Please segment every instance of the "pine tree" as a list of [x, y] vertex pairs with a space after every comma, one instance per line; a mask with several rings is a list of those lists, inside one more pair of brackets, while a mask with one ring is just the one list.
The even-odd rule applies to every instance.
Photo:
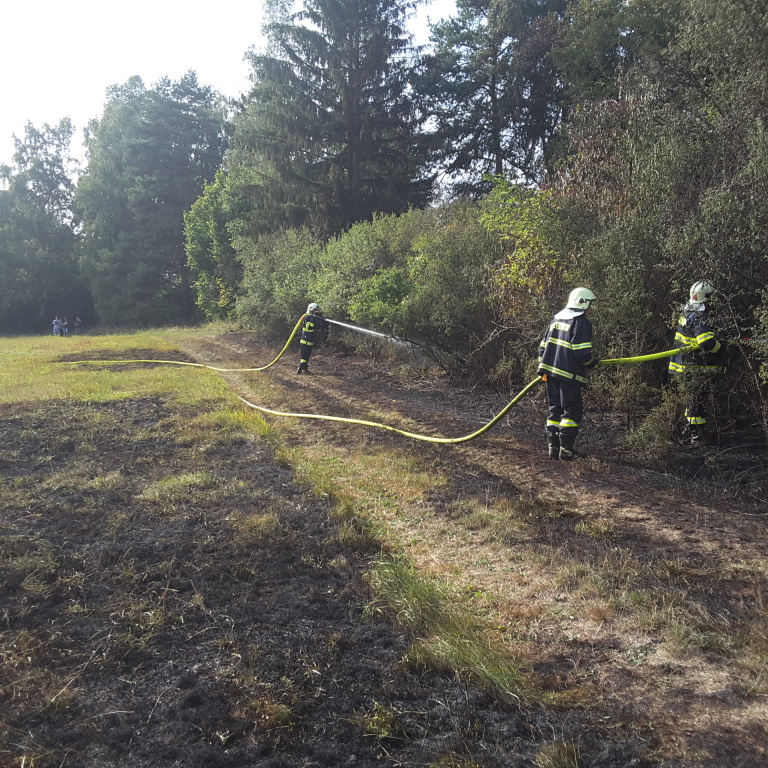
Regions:
[[290, 14], [278, 4], [273, 4], [271, 21], [265, 29], [270, 45], [265, 53], [250, 52], [253, 86], [241, 115], [237, 118], [230, 161], [230, 181], [252, 200], [251, 235], [289, 226], [309, 225], [317, 230], [335, 234], [358, 220], [370, 219], [375, 212], [397, 213], [426, 203], [432, 183], [421, 175], [424, 154], [418, 109], [408, 85], [413, 53], [404, 24], [411, 3], [400, 0], [306, 0], [302, 11]]
[[560, 18], [565, 6], [564, 0], [457, 0], [457, 16], [434, 26], [432, 30], [434, 52], [422, 59], [418, 87], [427, 97], [435, 132], [436, 148], [435, 163], [456, 182], [456, 191], [472, 194], [486, 192], [490, 185], [483, 179], [490, 176], [529, 181], [538, 179], [546, 167], [548, 144], [560, 119], [561, 87], [552, 52], [556, 44]]

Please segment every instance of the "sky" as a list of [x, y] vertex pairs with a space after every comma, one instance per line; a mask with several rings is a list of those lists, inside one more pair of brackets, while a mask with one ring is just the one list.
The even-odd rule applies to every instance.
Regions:
[[[248, 89], [248, 66], [243, 57], [250, 46], [259, 46], [263, 4], [257, 0], [218, 0], [214, 3], [173, 0], [134, 0], [130, 3], [109, 3], [99, 0], [38, 0], [34, 3], [6, 0], [0, 13], [4, 33], [0, 51], [0, 164], [10, 162], [14, 149], [13, 134], [22, 139], [27, 121], [39, 129], [46, 123], [56, 126], [63, 117], [70, 117], [76, 130], [71, 149], [76, 156], [81, 156], [82, 132], [90, 119], [102, 116], [108, 86], [125, 83], [131, 76], [139, 75], [148, 88], [164, 76], [177, 81], [189, 69], [197, 71], [198, 81], [234, 98]], [[455, 13], [455, 0], [429, 0], [415, 15], [411, 30], [418, 45], [428, 42], [428, 25]]]

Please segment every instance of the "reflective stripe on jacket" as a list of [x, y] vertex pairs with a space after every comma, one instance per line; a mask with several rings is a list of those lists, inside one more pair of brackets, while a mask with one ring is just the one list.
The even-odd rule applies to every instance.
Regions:
[[539, 375], [546, 374], [562, 380], [574, 380], [582, 384], [587, 382], [587, 370], [595, 366], [600, 361], [593, 355], [592, 340], [593, 329], [591, 323], [583, 314], [566, 309], [556, 314], [539, 348]]
[[711, 324], [708, 311], [699, 309], [693, 310], [686, 306], [685, 314], [679, 316], [675, 339], [675, 344], [679, 347], [699, 345], [699, 349], [691, 352], [680, 352], [670, 359], [668, 370], [671, 374], [684, 373], [687, 369], [708, 370], [723, 372], [726, 366], [726, 344], [717, 338], [717, 331]]

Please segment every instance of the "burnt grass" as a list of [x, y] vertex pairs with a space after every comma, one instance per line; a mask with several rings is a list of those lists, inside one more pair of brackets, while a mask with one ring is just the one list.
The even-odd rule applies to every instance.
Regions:
[[[273, 443], [234, 421], [216, 418], [221, 402], [186, 405], [157, 396], [102, 402], [56, 402], [0, 405], [0, 767], [107, 766], [271, 766], [302, 767], [432, 766], [436, 768], [619, 768], [666, 765], [657, 725], [630, 695], [608, 701], [568, 699], [576, 648], [536, 661], [532, 670], [547, 693], [513, 706], [498, 701], [457, 674], [414, 665], [407, 652], [417, 641], [377, 611], [365, 575], [387, 544], [337, 527], [331, 502], [298, 483], [291, 467], [276, 459]], [[591, 454], [613, 469], [608, 478], [644, 494], [693, 485], [743, 503], [761, 518], [766, 487], [764, 436], [741, 429], [724, 433], [722, 444], [705, 452], [679, 451], [660, 473], [635, 476], [642, 458], [623, 447], [621, 418], [595, 413], [584, 440]], [[337, 351], [324, 350], [319, 377], [272, 374], [295, 397], [315, 394], [327, 409], [349, 416], [349, 402], [371, 401], [387, 408], [393, 396], [422, 415], [439, 416], [447, 432], [465, 433], [499, 409], [499, 392], [431, 384], [431, 379], [407, 385]], [[759, 766], [764, 733], [745, 728], [696, 736], [718, 741], [713, 764]], [[510, 416], [519, 439], [541, 451], [541, 404], [532, 398]], [[500, 483], [502, 475], [489, 475], [469, 454], [442, 459], [463, 488]], [[250, 336], [227, 337], [226, 356], [238, 350], [244, 366], [268, 355]], [[618, 651], [619, 639], [586, 649], [584, 659]], [[531, 469], [552, 474], [552, 466], [543, 458], [525, 458]], [[167, 358], [150, 349], [125, 351], [133, 359]], [[508, 460], [508, 449], [488, 441], [481, 450]], [[201, 359], [218, 362], [218, 339]], [[498, 485], [510, 498], [521, 493], [512, 485]], [[438, 506], [450, 510], [455, 487]], [[578, 761], [561, 746], [578, 745]], [[340, 373], [324, 378], [322, 363]]]
[[[373, 549], [348, 545], [331, 523], [328, 502], [314, 498], [296, 483], [289, 468], [276, 464], [269, 447], [253, 436], [208, 424], [205, 445], [189, 432], [206, 410], [149, 397], [100, 403], [55, 402], [0, 407], [0, 547], [0, 766], [124, 766], [132, 768], [238, 766], [533, 766], [544, 742], [577, 739], [591, 766], [643, 766], [641, 740], [606, 738], [579, 713], [503, 705], [452, 675], [412, 667], [402, 661], [411, 641], [380, 615], [365, 609], [371, 600], [364, 576]], [[176, 491], [151, 491], [184, 476], [192, 477]]]

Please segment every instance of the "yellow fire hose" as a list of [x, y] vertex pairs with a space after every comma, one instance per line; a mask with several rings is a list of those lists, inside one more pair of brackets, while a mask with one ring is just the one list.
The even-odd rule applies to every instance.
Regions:
[[436, 437], [405, 431], [383, 423], [326, 415], [282, 412], [269, 409], [251, 403], [243, 398], [238, 398], [250, 407], [271, 415], [332, 421], [356, 424], [384, 429], [418, 440], [443, 444], [452, 444], [466, 442], [478, 437], [498, 423], [508, 412], [515, 405], [537, 384], [541, 381], [541, 376], [532, 381], [492, 419], [480, 429], [466, 436], [455, 438], [446, 438]]
[[[416, 440], [442, 444], [454, 444], [466, 442], [475, 439], [491, 429], [527, 394], [540, 382], [545, 379], [541, 376], [537, 376], [516, 395], [506, 406], [481, 428], [470, 434], [455, 438], [434, 437], [404, 430], [382, 423], [350, 418], [316, 414], [285, 412], [275, 410], [254, 404], [243, 398], [238, 396], [241, 401], [248, 406], [263, 413], [276, 416], [331, 421], [354, 424], [388, 430]], [[222, 368], [204, 364], [170, 360], [148, 359], [124, 360], [90, 360], [76, 361], [80, 363], [112, 364], [149, 363], [180, 365], [209, 369], [219, 372], [257, 372], [264, 371], [271, 367], [283, 356], [299, 329], [304, 318], [303, 315], [297, 323], [281, 351], [274, 360], [265, 366], [254, 368]], [[646, 355], [624, 358], [605, 359], [600, 361], [600, 366], [630, 364], [668, 358], [680, 352], [696, 349], [697, 345], [684, 347]]]
[[303, 315], [297, 323], [279, 354], [268, 364], [264, 366], [255, 368], [222, 368], [204, 364], [182, 361], [155, 359], [133, 359], [111, 360], [102, 360], [98, 359], [74, 361], [77, 364], [88, 364], [86, 363], [110, 365], [140, 363], [147, 363], [168, 364], [202, 368], [220, 372], [260, 372], [268, 369], [277, 363], [286, 351], [299, 329], [304, 318]]
[[[444, 444], [456, 444], [470, 441], [482, 435], [493, 427], [527, 394], [540, 382], [544, 380], [542, 376], [538, 376], [527, 385], [497, 414], [484, 426], [472, 433], [461, 437], [453, 438], [434, 437], [406, 431], [381, 423], [342, 417], [302, 413], [282, 412], [256, 405], [240, 397], [239, 399], [248, 406], [261, 412], [276, 416], [322, 420], [356, 424], [388, 430], [416, 440]], [[697, 345], [675, 349], [653, 354], [626, 358], [620, 358], [601, 360], [599, 365], [613, 365], [637, 363], [670, 357], [682, 351], [689, 351], [695, 349]]]
[[667, 358], [679, 353], [692, 351], [698, 348], [697, 344], [679, 348], [671, 350], [639, 356], [623, 358], [607, 359], [601, 360], [599, 365], [614, 365], [631, 364]]

